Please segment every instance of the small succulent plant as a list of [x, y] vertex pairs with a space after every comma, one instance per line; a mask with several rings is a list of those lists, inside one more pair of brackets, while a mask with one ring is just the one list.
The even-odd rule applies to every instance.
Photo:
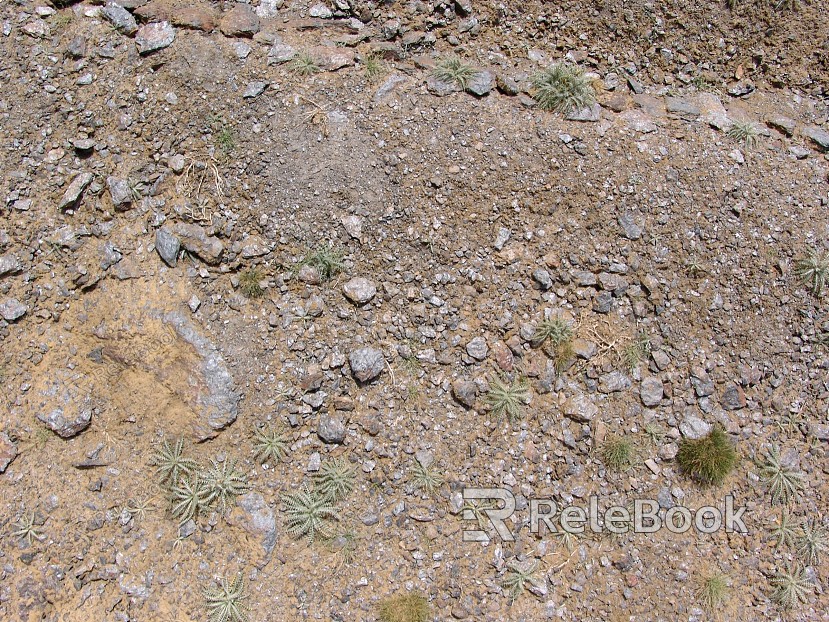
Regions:
[[343, 253], [340, 251], [328, 246], [322, 246], [306, 256], [299, 264], [314, 267], [318, 272], [322, 280], [329, 280], [344, 270], [345, 266], [343, 262]]
[[534, 580], [538, 565], [537, 560], [520, 565], [516, 563], [511, 565], [508, 569], [502, 581], [502, 585], [510, 599], [513, 602], [523, 594], [526, 583]]
[[804, 485], [803, 474], [793, 466], [784, 463], [781, 458], [779, 447], [773, 445], [767, 453], [764, 461], [760, 466], [760, 476], [769, 489], [773, 503], [786, 502], [798, 496]]
[[175, 487], [182, 476], [193, 474], [197, 467], [195, 461], [184, 457], [183, 453], [184, 447], [183, 439], [179, 438], [172, 445], [166, 438], [162, 443], [160, 447], [155, 451], [151, 460], [151, 465], [155, 466], [161, 482], [173, 487]]
[[498, 378], [491, 378], [489, 391], [485, 397], [485, 401], [494, 415], [499, 418], [505, 415], [512, 421], [519, 420], [523, 414], [523, 404], [531, 398], [528, 384], [523, 380], [517, 380], [510, 385]]
[[829, 551], [829, 533], [825, 527], [820, 523], [818, 519], [812, 518], [806, 521], [801, 527], [800, 532], [796, 538], [797, 552], [806, 565], [816, 565], [820, 563], [820, 554]]
[[567, 321], [558, 317], [540, 322], [536, 328], [531, 340], [533, 346], [538, 347], [549, 341], [552, 346], [556, 347], [572, 339], [573, 335], [573, 329]]
[[199, 476], [195, 475], [182, 477], [171, 491], [172, 499], [172, 506], [171, 511], [174, 517], [179, 519], [180, 524], [186, 523], [188, 520], [195, 519], [198, 515], [208, 504], [208, 497], [210, 493]]
[[802, 285], [807, 286], [814, 296], [820, 297], [826, 284], [827, 278], [829, 275], [829, 252], [809, 248], [805, 257], [798, 260], [794, 263], [794, 275]]
[[733, 122], [727, 133], [729, 137], [742, 143], [746, 149], [752, 149], [757, 146], [759, 138], [759, 133], [755, 124], [749, 121], [742, 120], [738, 120]]
[[589, 77], [577, 66], [565, 63], [557, 63], [538, 73], [533, 78], [533, 97], [542, 109], [560, 113], [566, 115], [592, 105], [595, 100], [595, 93]]
[[443, 478], [433, 465], [425, 466], [417, 460], [415, 460], [411, 470], [411, 481], [416, 489], [422, 490], [431, 495], [443, 484]]
[[288, 450], [288, 442], [285, 434], [283, 430], [271, 427], [261, 427], [257, 426], [254, 430], [255, 450], [255, 457], [263, 464], [269, 461], [278, 462], [282, 460], [287, 454]]
[[769, 580], [774, 590], [771, 596], [772, 600], [777, 603], [784, 609], [790, 609], [801, 603], [805, 603], [809, 595], [814, 590], [814, 585], [807, 575], [805, 569], [801, 566], [793, 568], [788, 567], [780, 572]]
[[282, 495], [285, 507], [286, 521], [286, 530], [295, 537], [305, 537], [312, 543], [317, 535], [325, 537], [328, 535], [328, 521], [336, 517], [336, 510], [329, 499], [316, 490], [311, 488], [304, 484], [300, 490], [295, 493]]
[[459, 89], [464, 90], [469, 86], [470, 82], [474, 79], [478, 72], [474, 67], [464, 62], [456, 56], [452, 56], [439, 60], [431, 73], [434, 77], [444, 83], [456, 85]]
[[41, 542], [45, 537], [40, 530], [36, 515], [33, 511], [23, 515], [13, 526], [12, 536], [26, 542], [30, 545], [36, 540]]
[[215, 622], [247, 622], [250, 609], [246, 602], [248, 596], [245, 590], [243, 575], [239, 574], [233, 580], [221, 579], [218, 586], [205, 588], [203, 594], [210, 621]]
[[307, 52], [297, 54], [290, 62], [289, 65], [290, 70], [296, 74], [302, 76], [309, 76], [318, 73], [320, 70], [319, 64], [316, 58]]
[[235, 460], [226, 460], [220, 463], [213, 460], [203, 476], [204, 487], [207, 492], [206, 501], [207, 505], [216, 504], [223, 515], [234, 502], [235, 498], [247, 492], [250, 488], [245, 474], [237, 468]]
[[335, 502], [345, 498], [353, 490], [355, 483], [355, 471], [343, 458], [336, 458], [323, 463], [319, 471], [314, 478], [316, 490], [324, 496], [328, 501]]
[[795, 541], [796, 533], [791, 520], [791, 516], [788, 510], [784, 508], [781, 515], [779, 523], [770, 530], [771, 534], [776, 539], [775, 550], [785, 546], [793, 546]]

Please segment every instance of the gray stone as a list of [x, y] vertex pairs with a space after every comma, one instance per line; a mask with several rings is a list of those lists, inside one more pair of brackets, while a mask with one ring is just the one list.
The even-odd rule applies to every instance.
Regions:
[[188, 223], [176, 223], [172, 228], [173, 233], [179, 238], [181, 246], [190, 252], [196, 255], [206, 263], [210, 265], [218, 265], [221, 261], [224, 251], [224, 245], [219, 239], [213, 236], [208, 236], [204, 229], [199, 225]]
[[433, 465], [435, 459], [433, 453], [427, 450], [419, 450], [415, 452], [415, 458], [420, 465], [427, 469]]
[[687, 415], [681, 423], [679, 427], [680, 431], [685, 437], [694, 440], [699, 439], [710, 433], [712, 426], [695, 415]]
[[0, 256], [0, 276], [17, 272], [20, 268], [19, 260], [15, 255], [11, 254]]
[[608, 291], [602, 291], [597, 293], [593, 301], [593, 310], [598, 313], [603, 314], [609, 314], [615, 307], [615, 305], [612, 292]]
[[317, 46], [310, 49], [309, 53], [316, 61], [322, 70], [333, 72], [345, 67], [353, 66], [356, 61], [356, 53], [350, 49], [339, 47]]
[[62, 197], [58, 204], [58, 210], [65, 210], [75, 207], [80, 200], [85, 189], [89, 186], [93, 179], [92, 173], [80, 173], [72, 181]]
[[825, 441], [829, 441], [829, 425], [825, 424], [813, 423], [810, 427], [811, 432], [813, 436], [819, 440]]
[[284, 0], [260, 0], [259, 4], [256, 9], [257, 16], [264, 19], [276, 17], [278, 15], [278, 11], [284, 6]]
[[466, 346], [466, 352], [473, 358], [482, 362], [487, 356], [489, 349], [485, 338], [481, 336], [478, 336], [469, 341]]
[[683, 98], [673, 97], [669, 96], [665, 98], [665, 103], [667, 111], [675, 116], [689, 120], [695, 120], [700, 116], [701, 112], [699, 108], [693, 103], [687, 99]]
[[571, 273], [571, 278], [576, 285], [583, 287], [592, 287], [598, 284], [597, 277], [593, 272], [586, 270], [576, 270]]
[[180, 249], [180, 239], [166, 227], [160, 227], [156, 233], [155, 244], [156, 250], [164, 262], [171, 267], [175, 267]]
[[305, 471], [312, 473], [317, 472], [321, 469], [321, 457], [319, 452], [313, 452], [309, 457], [308, 463]]
[[267, 61], [269, 65], [277, 64], [281, 64], [289, 61], [295, 57], [297, 53], [295, 48], [289, 45], [280, 42], [273, 45], [270, 50], [267, 57]]
[[635, 217], [629, 213], [619, 214], [618, 221], [623, 231], [625, 237], [631, 240], [637, 240], [641, 238], [643, 231], [643, 227], [638, 224]]
[[71, 40], [67, 47], [66, 54], [74, 59], [79, 59], [85, 57], [87, 53], [87, 41], [85, 37], [78, 35]]
[[400, 85], [408, 81], [404, 75], [396, 73], [388, 77], [380, 87], [376, 91], [373, 97], [373, 102], [378, 103], [395, 90]]
[[499, 251], [503, 249], [506, 243], [510, 239], [511, 233], [509, 229], [502, 227], [500, 227], [493, 245], [495, 249]]
[[326, 4], [318, 3], [309, 8], [308, 14], [310, 17], [322, 19], [328, 19], [332, 17], [333, 13], [330, 8]]
[[16, 445], [11, 440], [6, 433], [0, 432], [0, 473], [4, 473], [8, 467], [18, 454]]
[[269, 85], [269, 83], [264, 81], [256, 81], [248, 84], [243, 94], [243, 98], [249, 99], [257, 97], [265, 91]]
[[87, 395], [81, 403], [66, 403], [46, 413], [37, 413], [37, 419], [62, 438], [72, 438], [87, 428], [91, 424], [92, 415], [91, 398]]
[[516, 79], [507, 75], [499, 73], [496, 78], [496, 85], [498, 90], [502, 93], [509, 96], [517, 96], [521, 91], [521, 87]]
[[473, 9], [471, 0], [455, 0], [454, 4], [456, 10], [460, 15], [465, 16], [472, 14]]
[[439, 97], [447, 96], [460, 90], [456, 84], [442, 81], [434, 76], [430, 75], [427, 79], [426, 87], [428, 92]]
[[239, 497], [236, 502], [236, 506], [231, 515], [230, 523], [243, 529], [255, 539], [261, 546], [260, 555], [254, 559], [255, 565], [260, 569], [264, 567], [270, 559], [277, 540], [277, 531], [274, 513], [260, 493], [250, 492]]
[[180, 154], [176, 154], [169, 158], [169, 165], [172, 171], [176, 174], [181, 174], [184, 170], [186, 165], [186, 161], [184, 156]]
[[651, 118], [644, 113], [638, 110], [626, 110], [619, 114], [619, 119], [625, 123], [628, 128], [636, 132], [643, 133], [651, 133], [657, 131], [658, 127]]
[[665, 460], [670, 460], [674, 459], [678, 452], [678, 444], [671, 442], [660, 447], [658, 451], [658, 455], [660, 459]]
[[652, 352], [652, 357], [658, 369], [661, 371], [667, 368], [670, 363], [670, 358], [668, 354], [661, 350], [656, 350]]
[[644, 86], [637, 80], [631, 76], [628, 76], [627, 79], [628, 84], [632, 92], [638, 95], [644, 94]]
[[793, 136], [796, 126], [796, 121], [788, 117], [780, 115], [775, 115], [770, 117], [766, 120], [766, 124], [773, 129], [777, 130], [789, 137]]
[[664, 394], [664, 389], [662, 381], [656, 377], [648, 377], [642, 380], [640, 390], [640, 396], [642, 401], [645, 406], [657, 406], [661, 401]]
[[346, 427], [344, 422], [340, 416], [328, 414], [321, 414], [317, 431], [318, 436], [323, 442], [331, 444], [340, 444], [345, 440], [346, 432]]
[[452, 392], [456, 400], [463, 405], [469, 408], [474, 408], [478, 391], [477, 385], [473, 381], [457, 379], [452, 385]]
[[127, 180], [109, 176], [106, 181], [112, 202], [116, 209], [122, 209], [133, 202], [133, 194], [131, 189]]
[[799, 145], [791, 145], [788, 150], [797, 160], [803, 160], [807, 158], [810, 154], [810, 150]]
[[361, 277], [355, 277], [343, 284], [342, 289], [344, 295], [352, 302], [359, 305], [369, 302], [376, 294], [377, 289], [374, 283], [368, 279]]
[[101, 10], [102, 17], [107, 21], [119, 32], [125, 35], [129, 36], [135, 33], [138, 29], [137, 23], [133, 15], [119, 4], [112, 2], [108, 2]]
[[547, 270], [542, 268], [537, 268], [539, 269], [534, 270], [532, 274], [533, 279], [540, 285], [543, 290], [549, 290], [553, 285], [553, 281], [551, 276]]
[[573, 353], [579, 358], [585, 360], [590, 360], [596, 355], [598, 348], [596, 343], [580, 338], [574, 338], [572, 342]]
[[690, 381], [698, 397], [706, 397], [712, 395], [716, 389], [713, 381], [705, 370], [701, 367], [696, 366], [691, 368], [691, 374]]
[[250, 235], [241, 242], [241, 247], [239, 252], [243, 259], [250, 259], [263, 256], [269, 254], [269, 246], [259, 235]]
[[567, 114], [565, 118], [572, 121], [589, 122], [596, 122], [600, 120], [601, 116], [601, 107], [599, 103], [595, 103], [580, 110], [575, 110]]
[[0, 305], [0, 317], [9, 322], [15, 321], [25, 315], [28, 311], [28, 306], [20, 302], [15, 298], [6, 298]]
[[562, 406], [562, 411], [565, 416], [577, 422], [586, 423], [592, 421], [598, 413], [599, 409], [588, 396], [581, 393], [577, 393], [566, 400]]
[[116, 248], [112, 242], [108, 240], [100, 246], [100, 258], [101, 256], [100, 266], [102, 270], [106, 270], [120, 261], [124, 255]]
[[385, 366], [385, 360], [381, 351], [377, 349], [369, 347], [365, 347], [352, 351], [349, 355], [349, 362], [352, 373], [359, 382], [367, 382], [379, 376], [382, 372]]
[[821, 128], [814, 126], [810, 126], [805, 128], [804, 128], [802, 132], [804, 136], [808, 138], [814, 143], [823, 151], [829, 151], [829, 132]]
[[85, 156], [90, 154], [94, 149], [95, 144], [93, 140], [88, 138], [76, 138], [71, 141], [73, 146], [79, 155]]
[[136, 46], [139, 54], [147, 54], [170, 46], [175, 41], [176, 32], [172, 25], [166, 21], [162, 21], [143, 25], [138, 30], [135, 39]]
[[599, 376], [598, 390], [602, 393], [609, 393], [618, 392], [629, 389], [632, 385], [632, 383], [629, 377], [619, 371], [613, 371]]
[[466, 91], [478, 97], [482, 97], [488, 94], [494, 86], [495, 82], [495, 76], [490, 70], [483, 70], [477, 72], [470, 81], [466, 88]]
[[738, 385], [730, 381], [724, 388], [720, 400], [722, 407], [727, 410], [738, 410], [744, 408], [746, 405], [746, 398], [743, 389]]
[[668, 509], [673, 508], [675, 504], [669, 488], [663, 487], [657, 494], [657, 501], [660, 508], [664, 509]]

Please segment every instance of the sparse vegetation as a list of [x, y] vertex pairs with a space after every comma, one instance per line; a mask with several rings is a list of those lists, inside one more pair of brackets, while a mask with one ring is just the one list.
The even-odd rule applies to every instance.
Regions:
[[576, 66], [564, 62], [555, 64], [540, 72], [533, 77], [533, 97], [542, 109], [559, 113], [566, 115], [592, 105], [595, 100], [595, 92], [590, 80], [583, 70]]
[[328, 501], [333, 502], [343, 499], [348, 496], [354, 488], [355, 482], [355, 470], [343, 458], [336, 458], [324, 462], [315, 477], [315, 484], [316, 490], [325, 497]]
[[436, 79], [446, 83], [456, 85], [459, 89], [464, 90], [468, 87], [470, 83], [478, 73], [473, 66], [465, 63], [458, 57], [454, 56], [440, 59], [431, 73]]
[[387, 598], [381, 601], [378, 605], [378, 615], [380, 622], [426, 622], [430, 617], [430, 608], [427, 599], [422, 595], [415, 593], [411, 593]]
[[804, 522], [796, 539], [797, 549], [797, 553], [806, 565], [816, 565], [820, 563], [820, 554], [829, 551], [829, 533], [826, 528], [822, 525], [818, 519], [812, 518]]
[[509, 384], [497, 378], [490, 378], [490, 389], [484, 399], [494, 416], [501, 418], [505, 415], [512, 421], [518, 421], [523, 415], [523, 405], [530, 400], [530, 392], [528, 383], [523, 379], [519, 379]]
[[443, 479], [439, 472], [435, 469], [433, 465], [426, 466], [422, 465], [419, 461], [415, 460], [411, 470], [411, 480], [416, 489], [422, 490], [431, 495], [443, 484]]
[[729, 137], [742, 143], [746, 149], [752, 149], [757, 146], [759, 138], [759, 132], [755, 124], [749, 121], [742, 120], [738, 120], [733, 122], [727, 133]]
[[328, 522], [336, 516], [336, 510], [330, 501], [322, 493], [303, 484], [300, 490], [295, 493], [282, 495], [285, 507], [286, 521], [286, 531], [296, 537], [305, 537], [312, 543], [317, 536], [327, 537], [329, 533], [328, 528]]
[[191, 475], [197, 467], [195, 461], [184, 457], [183, 453], [184, 447], [184, 439], [178, 438], [173, 445], [167, 439], [163, 440], [161, 446], [153, 454], [150, 464], [155, 466], [162, 484], [166, 484], [171, 487], [175, 487], [181, 477]]
[[317, 269], [322, 280], [329, 280], [344, 270], [343, 256], [342, 252], [331, 247], [325, 246], [319, 248], [305, 257], [300, 263], [300, 265], [308, 265]]
[[510, 599], [513, 602], [523, 594], [526, 583], [533, 580], [538, 567], [538, 561], [532, 561], [520, 565], [516, 563], [511, 565], [508, 569], [502, 581], [502, 585]]
[[269, 461], [276, 463], [280, 461], [287, 455], [288, 449], [288, 442], [283, 429], [275, 428], [268, 426], [257, 426], [254, 428], [255, 456], [259, 462], [263, 464]]
[[222, 123], [217, 132], [215, 138], [215, 144], [225, 156], [229, 156], [234, 150], [236, 146], [236, 139], [232, 128], [223, 123]]
[[171, 512], [174, 517], [178, 518], [180, 524], [183, 524], [192, 519], [195, 520], [201, 511], [207, 506], [209, 493], [201, 478], [197, 474], [182, 477], [173, 488], [171, 491], [172, 503]]
[[207, 587], [203, 592], [206, 607], [209, 613], [210, 622], [247, 622], [250, 609], [246, 602], [248, 596], [245, 591], [243, 575], [239, 574], [232, 581], [222, 578], [217, 587]]
[[805, 603], [809, 595], [814, 590], [814, 585], [809, 579], [806, 574], [805, 568], [798, 566], [793, 569], [789, 567], [781, 571], [769, 580], [774, 589], [771, 598], [784, 609], [790, 609], [801, 603]]
[[43, 541], [45, 537], [40, 530], [36, 515], [33, 511], [23, 515], [13, 526], [12, 536], [26, 542], [30, 545], [35, 541]]
[[818, 297], [822, 295], [829, 273], [829, 252], [809, 248], [805, 257], [798, 260], [794, 263], [794, 273], [800, 284], [808, 287], [812, 294]]
[[205, 500], [208, 505], [216, 504], [221, 514], [225, 514], [227, 510], [234, 502], [235, 498], [250, 490], [246, 475], [237, 468], [234, 460], [227, 459], [220, 463], [211, 459], [211, 464], [203, 476], [204, 486], [207, 492]]
[[386, 73], [386, 67], [381, 57], [375, 53], [368, 53], [362, 57], [362, 63], [365, 74], [369, 81], [374, 81]]
[[572, 339], [573, 334], [573, 330], [570, 324], [562, 318], [557, 317], [540, 322], [535, 331], [532, 338], [532, 343], [534, 347], [539, 347], [549, 341], [554, 348]]
[[677, 455], [677, 461], [681, 469], [703, 485], [721, 485], [730, 471], [734, 468], [737, 460], [737, 454], [725, 431], [719, 426], [715, 426], [708, 435], [696, 440], [684, 439], [680, 443]]
[[624, 471], [631, 467], [635, 458], [636, 453], [636, 449], [633, 442], [624, 437], [616, 436], [612, 436], [605, 441], [601, 448], [601, 456], [607, 468], [614, 471]]
[[646, 360], [650, 354], [652, 346], [649, 337], [644, 333], [638, 333], [634, 339], [625, 347], [622, 353], [622, 360], [627, 369], [632, 370], [640, 363]]
[[773, 503], [786, 502], [798, 496], [804, 485], [803, 474], [795, 468], [782, 462], [779, 447], [775, 445], [770, 448], [763, 462], [760, 466], [760, 475], [762, 480], [767, 486], [770, 492]]
[[772, 535], [776, 539], [775, 547], [775, 551], [783, 546], [788, 546], [790, 547], [794, 545], [795, 537], [796, 533], [791, 521], [789, 510], [784, 508], [781, 515], [779, 523], [770, 530]]
[[697, 593], [697, 597], [704, 609], [710, 612], [718, 611], [728, 600], [730, 589], [727, 575], [720, 573], [715, 573], [703, 577]]
[[320, 69], [318, 62], [312, 55], [306, 52], [301, 52], [294, 57], [289, 63], [289, 67], [292, 72], [300, 76], [309, 76], [318, 73]]
[[264, 294], [264, 290], [260, 284], [264, 279], [264, 274], [256, 268], [250, 268], [239, 275], [239, 289], [247, 298], [261, 298]]

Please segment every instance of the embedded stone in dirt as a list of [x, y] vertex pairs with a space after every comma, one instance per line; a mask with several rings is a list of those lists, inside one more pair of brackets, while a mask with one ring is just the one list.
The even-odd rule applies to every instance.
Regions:
[[219, 239], [213, 236], [208, 236], [205, 230], [199, 225], [187, 223], [176, 223], [172, 229], [173, 233], [180, 239], [180, 243], [186, 250], [195, 254], [206, 263], [210, 265], [216, 265], [220, 263], [224, 250], [224, 245]]
[[351, 352], [349, 356], [349, 362], [353, 375], [361, 382], [367, 382], [379, 376], [385, 366], [385, 360], [381, 351], [377, 349], [369, 347], [364, 347]]
[[17, 447], [5, 433], [0, 432], [0, 473], [4, 473], [8, 467], [17, 455]]
[[118, 31], [125, 35], [129, 36], [133, 34], [139, 29], [136, 21], [132, 14], [119, 4], [112, 2], [108, 2], [101, 10], [101, 15]]
[[38, 407], [37, 419], [62, 438], [72, 438], [87, 428], [91, 423], [93, 411], [91, 396], [88, 391], [87, 378], [66, 370], [56, 370], [45, 383], [44, 388], [36, 393], [36, 398]]
[[452, 385], [452, 392], [457, 401], [469, 408], [473, 408], [474, 407], [478, 391], [477, 385], [473, 381], [465, 380], [456, 380]]
[[562, 406], [562, 411], [565, 416], [578, 422], [587, 423], [593, 420], [599, 410], [597, 406], [591, 401], [589, 397], [581, 393], [577, 394], [567, 399]]
[[166, 21], [152, 23], [146, 24], [140, 27], [136, 34], [135, 41], [138, 52], [143, 55], [168, 47], [174, 42], [176, 34], [172, 25]]
[[15, 298], [9, 298], [0, 303], [0, 317], [9, 322], [15, 321], [24, 315], [28, 312], [28, 306], [20, 302]]
[[94, 176], [90, 173], [80, 173], [72, 181], [62, 197], [58, 204], [58, 209], [62, 211], [68, 209], [73, 208], [79, 201], [85, 189], [89, 186]]
[[322, 414], [320, 417], [317, 433], [319, 437], [323, 442], [331, 444], [341, 444], [345, 439], [346, 431], [346, 427], [341, 417], [336, 415]]
[[342, 289], [345, 296], [354, 303], [360, 305], [367, 303], [375, 296], [377, 290], [375, 284], [368, 279], [361, 277], [354, 277], [343, 285]]
[[262, 495], [256, 492], [250, 492], [241, 496], [237, 499], [236, 506], [228, 517], [228, 524], [241, 528], [254, 539], [258, 547], [254, 562], [257, 568], [263, 568], [270, 559], [277, 540], [276, 522], [273, 511], [268, 505]]
[[180, 241], [178, 237], [173, 234], [170, 230], [165, 227], [161, 227], [156, 231], [155, 246], [156, 250], [164, 262], [171, 267], [175, 267], [177, 263], [177, 259], [180, 248]]
[[662, 399], [664, 392], [663, 383], [658, 377], [649, 377], [642, 380], [640, 391], [640, 396], [642, 401], [645, 406], [655, 406], [659, 404]]
[[225, 14], [220, 23], [220, 29], [223, 34], [230, 37], [251, 37], [259, 31], [260, 27], [259, 19], [255, 12], [248, 6], [243, 4], [238, 4]]

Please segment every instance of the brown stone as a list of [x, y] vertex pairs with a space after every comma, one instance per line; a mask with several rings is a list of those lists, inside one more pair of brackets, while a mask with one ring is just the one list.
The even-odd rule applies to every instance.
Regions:
[[259, 31], [260, 27], [259, 18], [249, 6], [245, 5], [237, 5], [225, 14], [221, 20], [220, 25], [221, 32], [227, 36], [232, 37], [251, 37]]
[[184, 28], [199, 30], [206, 32], [211, 32], [216, 28], [218, 16], [217, 12], [208, 6], [187, 6], [175, 9], [171, 20], [174, 25]]

